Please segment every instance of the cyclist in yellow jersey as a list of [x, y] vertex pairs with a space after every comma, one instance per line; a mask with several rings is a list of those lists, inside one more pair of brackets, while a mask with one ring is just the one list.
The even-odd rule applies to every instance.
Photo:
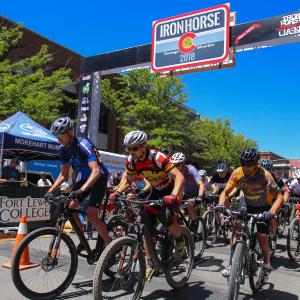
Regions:
[[[225, 210], [225, 204], [228, 196], [235, 187], [241, 189], [244, 194], [244, 198], [240, 200], [238, 210], [240, 210], [244, 207], [246, 207], [248, 213], [263, 213], [265, 223], [257, 223], [257, 235], [259, 243], [261, 247], [264, 259], [263, 271], [261, 274], [260, 282], [266, 282], [271, 271], [270, 262], [270, 250], [268, 242], [269, 234], [269, 225], [272, 218], [280, 208], [283, 202], [283, 197], [278, 186], [269, 172], [258, 165], [259, 153], [256, 148], [248, 148], [241, 154], [240, 159], [241, 167], [234, 170], [224, 190], [220, 196], [219, 203], [217, 207], [219, 211]], [[230, 268], [226, 268], [222, 273], [226, 278], [230, 273]], [[273, 199], [276, 199], [274, 203], [272, 205]]]

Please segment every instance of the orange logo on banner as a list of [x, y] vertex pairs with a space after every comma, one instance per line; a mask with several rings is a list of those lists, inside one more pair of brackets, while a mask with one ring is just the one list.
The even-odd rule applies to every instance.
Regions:
[[193, 43], [193, 41], [196, 36], [196, 34], [192, 32], [188, 32], [188, 33], [183, 34], [179, 40], [178, 45], [178, 49], [179, 47], [180, 52], [187, 54], [195, 50], [196, 46]]

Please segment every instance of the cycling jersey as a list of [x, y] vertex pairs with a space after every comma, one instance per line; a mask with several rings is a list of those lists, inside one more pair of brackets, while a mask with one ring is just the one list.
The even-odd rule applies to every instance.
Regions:
[[277, 184], [280, 189], [281, 193], [284, 194], [286, 192], [288, 192], [288, 188], [285, 184], [280, 177], [278, 179], [276, 176], [272, 171], [271, 174], [273, 178]]
[[299, 183], [298, 179], [294, 179], [290, 184], [289, 188], [292, 190], [295, 195], [300, 197], [300, 181]]
[[203, 181], [204, 185], [207, 186], [210, 182], [209, 178], [207, 177], [204, 178], [204, 176], [200, 176], [202, 181]]
[[214, 184], [215, 185], [219, 188], [219, 192], [222, 192], [225, 188], [226, 184], [228, 181], [230, 177], [230, 173], [227, 172], [224, 178], [221, 178], [218, 173], [213, 176], [210, 181], [210, 184]]
[[274, 180], [271, 174], [262, 167], [258, 167], [254, 174], [250, 176], [246, 176], [243, 171], [243, 167], [238, 167], [240, 168], [235, 169], [232, 174], [228, 181], [227, 185], [232, 188], [236, 187], [242, 190], [246, 201], [247, 205], [254, 207], [258, 207], [269, 206], [272, 204], [272, 200], [276, 197], [278, 192], [280, 192], [280, 189]]
[[91, 173], [88, 163], [93, 161], [97, 161], [101, 172], [103, 175], [108, 176], [109, 172], [105, 165], [101, 160], [100, 156], [95, 146], [88, 140], [84, 138], [74, 137], [71, 145], [67, 146], [60, 145], [59, 150], [59, 154], [60, 160], [63, 165], [68, 164], [72, 166], [74, 173], [73, 177], [75, 182], [82, 180], [86, 181], [89, 177]]
[[198, 195], [199, 191], [199, 186], [198, 182], [201, 180], [201, 176], [199, 174], [197, 170], [194, 166], [190, 165], [185, 165], [184, 169], [183, 169], [182, 173], [185, 179], [184, 190], [185, 197], [186, 196], [193, 196]]
[[126, 175], [133, 176], [136, 180], [140, 180], [144, 178], [157, 190], [163, 190], [169, 187], [175, 183], [172, 177], [169, 173], [174, 167], [170, 160], [167, 156], [160, 152], [153, 150], [147, 150], [147, 154], [144, 161], [140, 161], [136, 159], [133, 159], [131, 155], [128, 156], [126, 160]]

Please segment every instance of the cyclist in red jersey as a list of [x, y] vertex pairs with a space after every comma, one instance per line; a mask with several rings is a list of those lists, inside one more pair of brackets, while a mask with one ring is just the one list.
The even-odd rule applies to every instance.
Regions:
[[[126, 171], [123, 179], [115, 192], [110, 195], [110, 201], [115, 201], [116, 198], [129, 187], [136, 178], [145, 178], [151, 185], [152, 189], [147, 197], [154, 200], [164, 198], [164, 206], [147, 206], [147, 215], [143, 218], [151, 224], [155, 224], [157, 216], [161, 223], [168, 228], [171, 233], [176, 239], [178, 247], [178, 253], [183, 248], [184, 252], [184, 242], [181, 236], [181, 231], [177, 219], [170, 208], [175, 205], [180, 204], [182, 192], [184, 184], [184, 178], [180, 171], [178, 170], [166, 155], [161, 152], [154, 150], [148, 148], [147, 143], [148, 139], [146, 134], [142, 131], [131, 131], [124, 137], [124, 144], [130, 154], [126, 160]], [[147, 245], [145, 246], [147, 262], [146, 279], [150, 279], [154, 271], [153, 261], [151, 261]], [[137, 196], [144, 197], [148, 191], [142, 190]]]

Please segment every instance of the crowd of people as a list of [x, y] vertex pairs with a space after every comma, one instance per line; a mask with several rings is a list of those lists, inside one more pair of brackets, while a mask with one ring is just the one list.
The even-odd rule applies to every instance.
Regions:
[[[216, 208], [220, 213], [224, 213], [233, 195], [239, 198], [238, 211], [245, 209], [252, 213], [262, 213], [265, 221], [257, 226], [258, 238], [263, 254], [264, 262], [261, 280], [266, 281], [271, 271], [270, 258], [270, 250], [268, 242], [269, 234], [276, 231], [276, 222], [273, 222], [273, 216], [277, 214], [282, 205], [288, 198], [291, 192], [300, 197], [300, 170], [296, 171], [295, 178], [289, 185], [272, 172], [272, 162], [268, 160], [259, 161], [260, 155], [257, 148], [247, 148], [240, 154], [240, 166], [232, 170], [224, 161], [217, 165], [215, 174], [209, 178], [205, 169], [198, 170], [192, 165], [187, 163], [184, 153], [178, 152], [170, 156], [148, 146], [148, 137], [145, 132], [137, 130], [129, 132], [124, 139], [124, 145], [128, 154], [124, 173], [117, 173], [112, 177], [102, 160], [95, 146], [87, 139], [75, 136], [72, 120], [68, 117], [61, 117], [52, 123], [51, 130], [60, 142], [59, 155], [61, 163], [61, 173], [53, 184], [45, 178], [45, 174], [41, 174], [38, 186], [50, 186], [45, 198], [52, 197], [62, 184], [69, 180], [69, 170], [72, 166], [72, 187], [70, 207], [85, 207], [88, 220], [101, 236], [106, 245], [111, 242], [106, 226], [98, 217], [107, 188], [112, 189], [108, 199], [113, 204], [119, 196], [129, 193], [135, 197], [151, 200], [158, 199], [163, 199], [164, 205], [147, 205], [145, 220], [154, 226], [158, 221], [164, 225], [174, 237], [179, 253], [184, 249], [184, 242], [182, 238], [179, 224], [172, 207], [181, 203], [182, 199], [189, 199], [187, 210], [193, 226], [197, 226], [195, 207], [195, 203], [203, 201], [207, 194], [219, 195], [219, 202]], [[9, 166], [2, 170], [2, 181], [21, 181], [19, 173], [16, 169], [18, 163], [17, 159], [12, 159]], [[145, 245], [147, 267], [146, 272], [146, 278], [150, 278], [154, 271], [154, 266], [146, 243]], [[228, 277], [230, 273], [230, 266], [223, 271], [223, 276]], [[80, 224], [79, 216], [74, 215], [76, 222]]]

